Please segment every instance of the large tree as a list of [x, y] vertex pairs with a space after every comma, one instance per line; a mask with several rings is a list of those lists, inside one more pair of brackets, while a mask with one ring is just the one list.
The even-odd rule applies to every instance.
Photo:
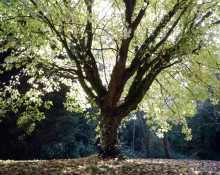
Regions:
[[[51, 102], [41, 100], [44, 95], [53, 91], [58, 91], [61, 83], [70, 87], [65, 105], [69, 110], [75, 110], [79, 106], [84, 109], [89, 108], [94, 105], [100, 109], [99, 124], [98, 130], [102, 157], [117, 157], [120, 153], [118, 141], [118, 129], [122, 120], [138, 107], [147, 112], [147, 122], [157, 129], [159, 134], [171, 129], [171, 124], [182, 124], [184, 133], [190, 133], [185, 117], [194, 114], [195, 102], [197, 98], [203, 99], [219, 97], [219, 83], [218, 79], [219, 73], [219, 14], [220, 4], [218, 0], [163, 0], [159, 1], [153, 0], [68, 0], [1, 0], [0, 11], [1, 53], [10, 49], [14, 52], [5, 59], [1, 67], [2, 72], [16, 68], [21, 69], [20, 73], [2, 86], [0, 99], [1, 105], [0, 115], [4, 115], [9, 109], [20, 114], [18, 125], [33, 120], [30, 130], [34, 129], [34, 121], [42, 119], [44, 115], [40, 112], [41, 106], [50, 107]], [[19, 93], [19, 83], [22, 77], [27, 77], [30, 85], [25, 93]]]

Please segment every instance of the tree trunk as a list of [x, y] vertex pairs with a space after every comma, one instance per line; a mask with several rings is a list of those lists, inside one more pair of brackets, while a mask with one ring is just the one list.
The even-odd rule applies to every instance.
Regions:
[[120, 156], [120, 151], [118, 139], [118, 129], [120, 125], [121, 121], [117, 119], [118, 118], [110, 115], [102, 115], [102, 118], [99, 125], [100, 129], [100, 157], [105, 158], [115, 158]]
[[132, 141], [132, 149], [134, 153], [135, 150], [135, 121], [137, 120], [133, 120], [133, 131], [132, 138], [133, 136]]
[[166, 156], [167, 159], [171, 159], [171, 155], [170, 154], [168, 142], [167, 135], [168, 134], [164, 133], [164, 137], [162, 138], [164, 147], [164, 149]]
[[143, 134], [144, 142], [146, 150], [146, 154], [147, 158], [151, 158], [150, 151], [150, 131], [151, 133], [150, 128], [148, 125], [147, 127], [146, 120], [143, 116], [144, 115], [143, 111], [138, 111], [138, 117], [141, 123], [142, 130]]

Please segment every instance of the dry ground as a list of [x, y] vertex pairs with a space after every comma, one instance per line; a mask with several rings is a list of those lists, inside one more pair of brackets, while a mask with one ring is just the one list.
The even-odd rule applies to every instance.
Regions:
[[220, 161], [212, 161], [206, 160], [202, 161], [194, 160], [178, 160], [156, 159], [138, 159], [116, 160], [118, 159], [110, 160], [101, 160], [96, 156], [91, 156], [91, 157], [76, 159], [52, 160], [38, 160], [16, 161], [11, 160], [3, 161], [0, 160], [0, 175], [102, 175], [100, 174], [107, 175], [182, 175], [206, 175], [210, 174], [215, 175], [220, 175]]

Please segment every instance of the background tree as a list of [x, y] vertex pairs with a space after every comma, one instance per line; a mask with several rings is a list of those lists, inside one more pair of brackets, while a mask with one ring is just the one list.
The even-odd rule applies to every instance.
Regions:
[[30, 134], [32, 135], [26, 133], [31, 122], [18, 127], [17, 123], [18, 115], [12, 113], [8, 113], [4, 116], [4, 120], [0, 120], [0, 159], [13, 159], [17, 160], [32, 159], [41, 159], [76, 158], [88, 156], [97, 153], [97, 149], [95, 145], [95, 124], [93, 123], [88, 124], [85, 118], [83, 113], [68, 112], [64, 107], [62, 102], [66, 101], [64, 97], [67, 90], [66, 88], [62, 87], [59, 93], [51, 93], [45, 97], [43, 97], [53, 101], [53, 106], [49, 110], [43, 111], [45, 114], [45, 119], [40, 122], [35, 122], [36, 126], [35, 130]]
[[[195, 109], [195, 98], [201, 98], [205, 99], [209, 97], [213, 101], [219, 97], [219, 81], [215, 75], [219, 70], [219, 26], [219, 2], [215, 0], [211, 2], [207, 1], [188, 0], [150, 1], [146, 0], [110, 1], [87, 0], [83, 1], [53, 1], [15, 0], [11, 2], [1, 0], [0, 8], [2, 12], [0, 29], [1, 33], [1, 50], [5, 51], [9, 48], [17, 48], [12, 55], [8, 56], [2, 66], [2, 71], [25, 66], [19, 74], [6, 86], [1, 90], [1, 107], [0, 114], [4, 115], [10, 107], [16, 113], [22, 105], [24, 107], [17, 124], [25, 124], [29, 119], [32, 121], [44, 119], [44, 114], [38, 110], [43, 106], [47, 108], [52, 105], [51, 101], [43, 101], [42, 97], [46, 94], [60, 89], [60, 84], [64, 84], [70, 87], [65, 105], [70, 111], [79, 106], [84, 109], [92, 107], [88, 103], [98, 106], [101, 115], [98, 129], [99, 133], [102, 157], [117, 157], [120, 153], [118, 142], [118, 128], [122, 120], [139, 106], [148, 114], [147, 124], [153, 124], [160, 137], [165, 132], [171, 129], [171, 124], [181, 124], [184, 133], [190, 134], [185, 117], [194, 115]], [[23, 76], [30, 77], [28, 81], [31, 87], [26, 93], [20, 93], [17, 88]], [[207, 88], [212, 89], [212, 93], [204, 92]], [[35, 125], [29, 128], [31, 132]]]
[[[66, 158], [75, 158], [82, 157], [97, 153], [97, 149], [95, 144], [95, 126], [94, 122], [87, 123], [87, 119], [85, 118], [83, 113], [70, 112], [65, 109], [63, 104], [66, 100], [65, 95], [68, 89], [65, 85], [61, 85], [61, 88], [59, 92], [51, 92], [44, 96], [45, 97], [41, 100], [53, 102], [53, 106], [49, 109], [41, 109], [45, 115], [45, 119], [40, 122], [35, 120], [36, 126], [34, 131], [30, 132], [33, 121], [26, 122], [22, 125], [18, 125], [18, 121], [19, 113], [23, 113], [24, 107], [23, 105], [16, 114], [10, 111], [6, 113], [3, 120], [0, 120], [0, 159], [18, 159], [22, 160], [27, 159], [43, 159]], [[19, 69], [13, 69], [2, 74], [0, 74], [0, 80], [5, 83], [1, 85], [10, 85], [10, 77], [13, 77], [17, 75], [21, 69]], [[20, 93], [25, 93], [31, 87], [27, 82], [28, 77], [23, 77], [20, 85], [18, 89]], [[14, 49], [8, 49], [8, 51], [0, 53], [0, 59], [2, 63], [4, 63], [4, 59], [12, 54]]]
[[219, 137], [220, 139], [220, 112], [219, 114], [220, 108], [220, 103], [216, 105], [212, 105], [209, 99], [208, 101], [202, 101], [198, 102], [198, 106], [197, 108], [198, 112], [195, 117], [190, 120], [189, 124], [193, 131], [192, 133], [194, 137], [194, 138], [190, 143], [190, 145], [195, 155], [196, 156], [202, 159], [218, 159], [219, 161], [220, 154], [220, 150], [218, 145], [220, 144]]

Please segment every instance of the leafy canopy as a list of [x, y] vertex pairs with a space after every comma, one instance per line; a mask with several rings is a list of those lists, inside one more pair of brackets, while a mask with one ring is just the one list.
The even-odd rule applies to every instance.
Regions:
[[[147, 112], [148, 122], [161, 133], [171, 129], [171, 124], [183, 124], [183, 133], [190, 133], [185, 117], [195, 115], [196, 99], [211, 99], [215, 104], [220, 97], [219, 78], [219, 67], [220, 61], [219, 54], [220, 34], [219, 25], [219, 0], [165, 0], [130, 0], [126, 1], [118, 0], [87, 0], [83, 1], [69, 0], [10, 0], [1, 0], [0, 5], [0, 30], [1, 34], [0, 41], [1, 48], [0, 52], [5, 52], [11, 48], [12, 53], [6, 57], [1, 65], [1, 73], [19, 68], [20, 73], [12, 77], [9, 82], [1, 82], [0, 102], [1, 104], [0, 115], [4, 116], [8, 111], [19, 112], [20, 117], [18, 121], [19, 125], [32, 121], [44, 119], [44, 114], [39, 110], [43, 107], [49, 108], [53, 102], [43, 100], [44, 95], [60, 89], [60, 85], [64, 84], [69, 87], [66, 97], [65, 107], [72, 111], [89, 109], [94, 105], [102, 107], [102, 100], [107, 96], [111, 102], [111, 95], [115, 92], [113, 86], [120, 83], [113, 79], [117, 68], [121, 69], [127, 78], [121, 92], [116, 99], [115, 113], [123, 112], [126, 108], [130, 109], [126, 115], [138, 105], [140, 109]], [[19, 89], [21, 80], [26, 78], [29, 85], [24, 92]], [[133, 106], [129, 106], [130, 101], [139, 93], [144, 95]], [[151, 82], [149, 89], [145, 89], [147, 82]], [[161, 69], [156, 73], [158, 64]], [[118, 80], [122, 75], [117, 73]], [[33, 124], [30, 130], [34, 130]]]

